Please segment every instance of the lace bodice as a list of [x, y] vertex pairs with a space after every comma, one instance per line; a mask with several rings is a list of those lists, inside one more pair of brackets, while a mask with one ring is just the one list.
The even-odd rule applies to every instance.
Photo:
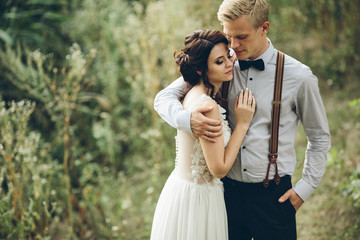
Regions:
[[[207, 166], [201, 146], [200, 141], [192, 135], [188, 133], [182, 131], [178, 131], [178, 135], [176, 137], [176, 161], [175, 165], [180, 177], [184, 178], [197, 184], [209, 183], [214, 184], [221, 182], [219, 179], [212, 176]], [[219, 104], [219, 109], [220, 119], [222, 120], [223, 132], [224, 146], [226, 146], [229, 140], [231, 135], [231, 131], [225, 116], [226, 111]], [[203, 94], [194, 101], [191, 105], [189, 109], [190, 110], [194, 107], [201, 101], [212, 99], [207, 95]]]

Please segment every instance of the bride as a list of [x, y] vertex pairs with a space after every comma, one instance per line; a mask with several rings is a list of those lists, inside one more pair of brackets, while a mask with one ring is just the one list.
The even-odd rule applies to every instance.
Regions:
[[222, 124], [223, 135], [215, 137], [216, 142], [210, 142], [201, 138], [195, 138], [192, 134], [178, 130], [176, 138], [177, 150], [176, 154], [175, 167], [164, 186], [157, 204], [153, 220], [151, 235], [151, 240], [221, 240], [228, 239], [226, 211], [223, 192], [223, 184], [220, 179], [224, 177], [232, 166], [251, 121], [255, 110], [255, 99], [248, 90], [241, 91], [234, 106], [237, 120], [236, 126], [231, 133], [225, 114], [226, 110], [217, 103], [218, 92], [223, 82], [233, 80], [233, 61], [231, 52], [228, 46], [228, 41], [222, 32], [213, 30], [195, 31], [186, 37], [184, 48], [174, 54], [184, 80], [192, 87], [185, 96], [183, 102], [183, 108], [189, 110], [201, 106], [210, 106], [211, 110], [204, 115], [215, 120], [221, 120]]

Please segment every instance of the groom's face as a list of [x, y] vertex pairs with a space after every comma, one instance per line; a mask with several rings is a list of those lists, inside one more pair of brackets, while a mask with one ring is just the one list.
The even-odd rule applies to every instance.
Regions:
[[263, 25], [259, 28], [255, 29], [250, 25], [246, 17], [244, 16], [230, 22], [223, 22], [224, 31], [229, 41], [231, 46], [234, 50], [239, 60], [243, 60], [248, 59], [252, 60], [258, 57], [265, 51], [267, 47], [266, 42], [267, 42], [266, 37], [266, 33], [268, 29], [268, 23], [265, 24], [265, 30]]

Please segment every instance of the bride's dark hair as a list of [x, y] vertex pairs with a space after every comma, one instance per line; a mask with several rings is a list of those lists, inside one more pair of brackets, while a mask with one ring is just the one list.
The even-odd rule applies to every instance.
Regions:
[[[214, 87], [209, 81], [207, 75], [208, 66], [207, 65], [207, 61], [211, 51], [214, 46], [219, 43], [224, 43], [228, 46], [228, 41], [224, 34], [220, 31], [214, 30], [198, 30], [186, 36], [185, 41], [185, 46], [181, 50], [175, 51], [174, 55], [176, 62], [179, 66], [181, 74], [186, 82], [193, 86], [197, 84], [202, 79], [205, 86], [211, 90], [210, 95], [212, 98], [214, 94]], [[201, 75], [197, 74], [201, 71]]]

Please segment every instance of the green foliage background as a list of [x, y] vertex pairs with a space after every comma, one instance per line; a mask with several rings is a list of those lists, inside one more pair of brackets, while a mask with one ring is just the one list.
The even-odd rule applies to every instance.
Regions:
[[[153, 100], [157, 92], [166, 86], [179, 75], [173, 59], [173, 52], [182, 46], [185, 35], [197, 29], [208, 28], [222, 29], [215, 15], [222, 0], [193, 1], [189, 0], [110, 0], [106, 1], [86, 0], [2, 0], [0, 6], [0, 239], [148, 239], [157, 198], [167, 177], [173, 167], [175, 130], [165, 124], [153, 110]], [[333, 144], [329, 156], [328, 169], [321, 186], [309, 203], [305, 203], [298, 215], [298, 239], [356, 239], [360, 232], [360, 197], [359, 118], [360, 98], [359, 94], [360, 52], [358, 42], [360, 38], [359, 18], [360, 2], [351, 0], [270, 0], [271, 10], [269, 36], [275, 47], [309, 65], [318, 77], [329, 118]], [[300, 178], [306, 140], [300, 128], [297, 140], [298, 166], [295, 178]], [[310, 230], [314, 212], [327, 223], [325, 227]]]

